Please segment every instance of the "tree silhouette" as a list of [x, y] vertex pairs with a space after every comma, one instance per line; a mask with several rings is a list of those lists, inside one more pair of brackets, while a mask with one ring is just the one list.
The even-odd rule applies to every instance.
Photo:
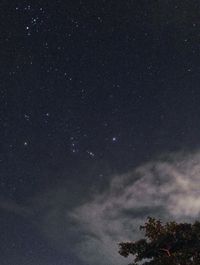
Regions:
[[119, 243], [119, 251], [120, 255], [126, 257], [130, 254], [134, 256], [132, 264], [139, 265], [139, 264], [146, 265], [200, 265], [200, 222], [195, 222], [194, 224], [184, 223], [177, 223], [173, 221], [163, 224], [161, 221], [154, 218], [148, 217], [147, 221], [144, 226], [140, 226], [140, 230], [145, 230], [145, 238], [134, 242], [123, 242]]

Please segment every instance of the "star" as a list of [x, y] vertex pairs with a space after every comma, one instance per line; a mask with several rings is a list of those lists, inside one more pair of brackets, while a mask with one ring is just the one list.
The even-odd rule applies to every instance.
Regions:
[[95, 155], [94, 153], [88, 150], [86, 152], [92, 157], [96, 156]]
[[26, 140], [24, 143], [24, 146], [28, 146], [28, 142]]
[[24, 118], [28, 121], [30, 120], [30, 116], [26, 114], [24, 114]]

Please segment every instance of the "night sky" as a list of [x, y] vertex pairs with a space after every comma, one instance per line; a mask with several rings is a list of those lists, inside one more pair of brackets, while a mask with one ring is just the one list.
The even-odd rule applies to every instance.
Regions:
[[198, 219], [200, 211], [200, 151], [200, 2], [193, 0], [137, 0], [95, 0], [91, 1], [49, 0], [30, 1], [0, 0], [0, 7], [0, 159], [0, 265], [114, 265], [128, 263], [117, 254], [117, 243], [121, 240], [133, 239], [136, 227], [149, 215], [180, 220]]

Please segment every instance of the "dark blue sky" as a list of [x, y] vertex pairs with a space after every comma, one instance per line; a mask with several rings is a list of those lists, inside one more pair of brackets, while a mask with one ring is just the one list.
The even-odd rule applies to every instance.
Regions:
[[[57, 210], [60, 206], [60, 199], [67, 209], [83, 204], [93, 192], [105, 190], [113, 175], [124, 173], [162, 153], [197, 150], [200, 144], [200, 91], [199, 87], [200, 81], [200, 26], [199, 17], [200, 5], [199, 1], [142, 1], [106, 1], [63, 1], [30, 1], [2, 0], [0, 4], [1, 29], [0, 48], [0, 190], [1, 211], [0, 224], [1, 232], [0, 247], [1, 265], [70, 264], [77, 265], [77, 256], [62, 250], [61, 246], [45, 234], [41, 224], [41, 211], [48, 212], [46, 205], [55, 205]], [[75, 245], [63, 222], [62, 228], [66, 231], [66, 244]], [[64, 197], [56, 196], [51, 204], [52, 197], [61, 189]]]

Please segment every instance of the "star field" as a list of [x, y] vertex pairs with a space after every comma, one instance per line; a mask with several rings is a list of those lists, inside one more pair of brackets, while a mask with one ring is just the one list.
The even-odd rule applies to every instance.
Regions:
[[[50, 1], [8, 1], [3, 0], [0, 4], [1, 25], [0, 56], [0, 122], [1, 126], [0, 135], [1, 142], [0, 155], [0, 200], [18, 203], [27, 206], [36, 198], [58, 186], [68, 187], [74, 194], [69, 196], [69, 207], [81, 204], [89, 194], [97, 190], [104, 190], [112, 175], [123, 173], [161, 153], [175, 151], [181, 149], [187, 150], [199, 148], [200, 80], [200, 45], [200, 28], [199, 17], [200, 3], [196, 1], [158, 1], [154, 2], [138, 1], [64, 1], [60, 0]], [[63, 254], [60, 246], [56, 247], [37, 230], [33, 223], [37, 223], [40, 213], [36, 211], [31, 215], [23, 214], [13, 206], [14, 211], [2, 209], [0, 221], [3, 231], [3, 238], [0, 242], [1, 251], [3, 251], [2, 264], [18, 265], [53, 264], [78, 264], [77, 257], [72, 254]]]

